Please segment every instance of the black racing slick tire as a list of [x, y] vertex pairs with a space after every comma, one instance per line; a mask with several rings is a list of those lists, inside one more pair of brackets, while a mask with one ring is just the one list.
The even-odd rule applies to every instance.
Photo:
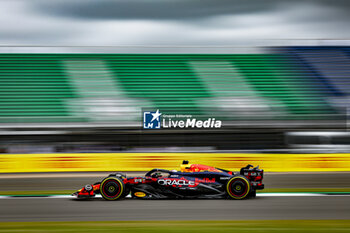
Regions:
[[100, 192], [102, 197], [106, 200], [112, 201], [117, 200], [118, 200], [124, 197], [125, 189], [125, 185], [123, 181], [120, 178], [116, 177], [107, 177], [101, 182], [100, 187]]
[[246, 177], [242, 176], [237, 176], [233, 177], [227, 182], [226, 187], [226, 191], [228, 195], [231, 199], [243, 199], [247, 197], [251, 190], [251, 186], [249, 181]]

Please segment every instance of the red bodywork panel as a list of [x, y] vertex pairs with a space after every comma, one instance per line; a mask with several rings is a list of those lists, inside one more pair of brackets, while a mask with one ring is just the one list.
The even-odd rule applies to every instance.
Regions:
[[96, 184], [94, 185], [90, 185], [92, 186], [92, 190], [90, 191], [88, 191], [84, 188], [86, 187], [84, 187], [75, 194], [79, 197], [90, 197], [95, 196], [95, 191], [99, 191], [100, 187], [100, 184]]

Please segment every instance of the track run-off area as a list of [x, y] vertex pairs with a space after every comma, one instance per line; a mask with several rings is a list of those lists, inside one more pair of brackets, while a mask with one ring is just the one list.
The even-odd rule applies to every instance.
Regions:
[[303, 219], [308, 220], [319, 219], [350, 219], [350, 195], [343, 195], [339, 194], [331, 195], [316, 193], [260, 193], [255, 199], [237, 200], [222, 200], [224, 199], [210, 200], [205, 199], [197, 200], [140, 200], [127, 198], [119, 201], [106, 201], [99, 197], [88, 200], [79, 200], [73, 197], [66, 195], [44, 196], [37, 197], [11, 196], [0, 196], [0, 222], [58, 221], [114, 221], [137, 220], [282, 220]]

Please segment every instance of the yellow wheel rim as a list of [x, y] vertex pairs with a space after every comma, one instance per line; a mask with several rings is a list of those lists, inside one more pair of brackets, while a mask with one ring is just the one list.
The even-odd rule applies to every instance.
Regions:
[[[107, 200], [117, 200], [122, 195], [124, 190], [123, 185], [124, 185], [118, 178], [110, 177], [102, 181], [102, 183], [100, 185], [100, 192], [103, 197]], [[104, 194], [103, 190], [103, 186], [104, 186], [106, 182], [111, 181], [109, 180], [114, 180], [118, 182], [120, 186], [120, 191], [118, 195], [114, 197], [110, 197]], [[115, 189], [115, 187], [111, 186], [109, 187], [108, 187], [110, 191], [114, 191]]]
[[[226, 186], [227, 192], [231, 198], [236, 199], [242, 199], [244, 198], [249, 194], [250, 190], [250, 184], [248, 180], [244, 177], [238, 176], [239, 177], [234, 177], [230, 179]], [[247, 190], [245, 194], [241, 196], [237, 197], [239, 196], [232, 195], [230, 191], [230, 187], [231, 183], [235, 180], [236, 180], [239, 179], [245, 182], [247, 186]], [[242, 187], [240, 186], [239, 187], [241, 188], [236, 190], [241, 190]]]

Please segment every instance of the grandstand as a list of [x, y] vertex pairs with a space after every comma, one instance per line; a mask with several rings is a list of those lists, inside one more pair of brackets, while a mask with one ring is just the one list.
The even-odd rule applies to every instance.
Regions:
[[[261, 148], [265, 146], [281, 148], [285, 147], [284, 133], [293, 129], [302, 130], [316, 129], [341, 130], [345, 128], [349, 90], [349, 47], [320, 47], [283, 47], [266, 49], [267, 53], [227, 54], [160, 54], [40, 53], [0, 53], [0, 119], [1, 133], [6, 141], [11, 135], [21, 142], [28, 140], [58, 142], [62, 133], [65, 141], [74, 142], [84, 140], [92, 142], [101, 141], [108, 133], [110, 142], [123, 147], [148, 146], [210, 146], [214, 144], [218, 148]], [[140, 132], [142, 109], [157, 109], [168, 114], [190, 114], [198, 118], [214, 117], [224, 121], [222, 131], [184, 131], [180, 130], [147, 132], [147, 140], [144, 132]], [[167, 141], [163, 137], [164, 133], [168, 136]], [[43, 132], [42, 128], [52, 130]], [[68, 130], [62, 132], [58, 128]]]
[[140, 109], [150, 107], [170, 113], [201, 115], [210, 115], [217, 111], [216, 117], [221, 117], [233, 121], [242, 118], [250, 120], [259, 119], [326, 119], [336, 113], [323, 96], [329, 92], [320, 88], [317, 78], [292, 56], [286, 54], [210, 55], [173, 55], [75, 54], [0, 54], [1, 105], [0, 114], [0, 123], [19, 123], [111, 121], [120, 126], [131, 117], [135, 126], [139, 125]]

